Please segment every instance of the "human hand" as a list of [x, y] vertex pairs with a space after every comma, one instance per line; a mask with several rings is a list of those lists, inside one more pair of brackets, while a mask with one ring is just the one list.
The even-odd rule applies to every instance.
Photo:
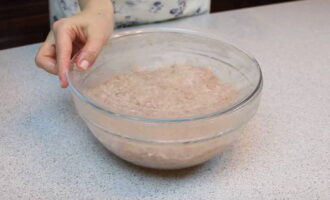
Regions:
[[[52, 29], [48, 35], [47, 38], [40, 48], [36, 56], [35, 61], [38, 66], [48, 72], [58, 76], [60, 80], [60, 84], [62, 88], [66, 88], [68, 85], [68, 81], [66, 75], [73, 62], [80, 70], [86, 70], [92, 66], [100, 52], [103, 46], [108, 40], [113, 29], [113, 12], [111, 6], [111, 10], [104, 9], [100, 10], [85, 10], [71, 17], [61, 19], [55, 22]], [[75, 59], [72, 61], [73, 56]]]

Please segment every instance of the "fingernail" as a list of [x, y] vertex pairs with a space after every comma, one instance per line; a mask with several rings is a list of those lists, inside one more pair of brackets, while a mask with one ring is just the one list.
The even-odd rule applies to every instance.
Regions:
[[61, 77], [59, 75], [59, 78], [60, 86], [63, 87], [63, 82]]
[[48, 62], [48, 66], [51, 67], [55, 67], [55, 63], [53, 62]]
[[65, 77], [60, 76], [58, 77], [60, 81], [60, 86], [63, 88], [67, 87], [66, 86], [67, 78]]
[[59, 77], [60, 82], [60, 86], [63, 88], [66, 88], [67, 87], [66, 80], [64, 80], [60, 78]]
[[80, 68], [82, 68], [83, 70], [87, 70], [89, 66], [89, 62], [87, 60], [83, 60], [80, 62], [80, 66], [79, 64]]

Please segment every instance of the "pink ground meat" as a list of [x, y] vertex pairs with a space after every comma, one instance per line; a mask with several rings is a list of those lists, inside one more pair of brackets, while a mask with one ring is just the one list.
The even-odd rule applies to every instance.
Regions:
[[94, 88], [89, 89], [86, 92], [89, 97], [112, 111], [147, 118], [182, 118], [209, 114], [220, 110], [234, 103], [238, 97], [238, 93], [231, 85], [224, 83], [215, 75], [209, 69], [182, 65], [171, 65], [173, 66], [164, 67], [153, 70], [148, 70], [136, 69], [129, 73], [119, 74], [100, 84]]

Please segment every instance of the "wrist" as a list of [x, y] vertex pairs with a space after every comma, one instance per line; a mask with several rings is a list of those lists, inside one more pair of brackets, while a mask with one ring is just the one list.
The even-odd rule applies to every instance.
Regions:
[[106, 18], [107, 19], [113, 19], [114, 9], [111, 1], [109, 0], [79, 0], [80, 5], [82, 13], [89, 13], [99, 15]]

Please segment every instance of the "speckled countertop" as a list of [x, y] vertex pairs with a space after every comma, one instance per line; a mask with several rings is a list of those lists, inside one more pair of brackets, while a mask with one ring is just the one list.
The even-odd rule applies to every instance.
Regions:
[[45, 73], [34, 66], [34, 56], [40, 44], [0, 51], [0, 199], [120, 199], [124, 200], [151, 199], [208, 199], [330, 199], [330, 0], [313, 0], [246, 9], [187, 19], [169, 23], [165, 26], [189, 28], [217, 35], [219, 39], [230, 42], [252, 53], [261, 64], [265, 81], [262, 101], [258, 113], [246, 128], [244, 133], [236, 144], [224, 154], [199, 167], [182, 171], [162, 172], [142, 169], [123, 162], [112, 155], [96, 141], [72, 107], [68, 91], [59, 88], [57, 78]]

